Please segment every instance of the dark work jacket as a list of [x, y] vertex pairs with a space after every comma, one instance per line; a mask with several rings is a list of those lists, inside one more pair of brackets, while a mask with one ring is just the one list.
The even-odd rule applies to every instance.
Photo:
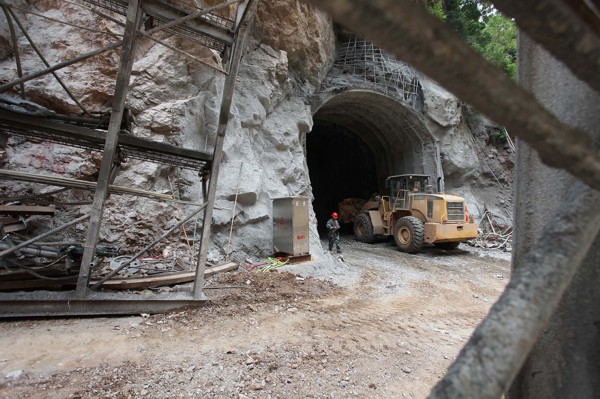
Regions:
[[331, 218], [327, 221], [326, 226], [329, 236], [334, 236], [338, 234], [339, 234], [340, 225], [338, 221], [338, 220]]

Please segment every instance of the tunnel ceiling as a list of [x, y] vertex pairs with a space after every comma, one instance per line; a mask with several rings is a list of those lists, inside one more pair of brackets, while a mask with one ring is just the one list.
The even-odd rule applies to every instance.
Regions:
[[435, 158], [435, 154], [426, 154], [435, 147], [427, 144], [435, 142], [419, 115], [399, 102], [381, 94], [369, 91], [351, 90], [337, 95], [323, 102], [314, 115], [314, 126], [307, 139], [307, 161], [315, 200], [313, 205], [321, 227], [342, 199], [351, 197], [366, 198], [375, 191], [382, 192], [385, 178], [390, 175], [406, 173], [431, 173], [430, 160]]

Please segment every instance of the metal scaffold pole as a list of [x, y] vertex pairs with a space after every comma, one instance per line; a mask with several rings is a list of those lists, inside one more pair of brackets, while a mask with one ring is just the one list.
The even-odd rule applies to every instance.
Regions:
[[101, 166], [92, 208], [84, 252], [83, 254], [76, 292], [78, 297], [84, 297], [88, 288], [90, 273], [90, 266], [94, 256], [100, 230], [100, 226], [109, 184], [109, 177], [117, 149], [118, 141], [118, 133], [120, 129], [133, 61], [136, 32], [141, 20], [142, 13], [139, 0], [130, 0], [124, 37], [119, 69], [116, 82], [111, 117], [105, 143]]
[[244, 17], [240, 25], [232, 56], [228, 75], [226, 76], [220, 112], [219, 121], [213, 159], [213, 167], [211, 171], [208, 191], [207, 206], [204, 213], [201, 241], [196, 270], [196, 276], [193, 293], [195, 299], [201, 299], [203, 296], [204, 274], [206, 266], [211, 225], [219, 171], [223, 152], [223, 145], [225, 137], [239, 66], [251, 19], [259, 2], [250, 0], [246, 9]]

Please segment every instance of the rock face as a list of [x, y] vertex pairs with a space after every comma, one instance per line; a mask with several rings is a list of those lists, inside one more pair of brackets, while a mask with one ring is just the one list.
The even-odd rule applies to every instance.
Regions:
[[[334, 62], [337, 33], [328, 17], [297, 0], [283, 0], [275, 2], [261, 2], [240, 68], [225, 144], [213, 219], [212, 242], [208, 260], [216, 261], [228, 256], [236, 259], [267, 256], [272, 250], [271, 198], [286, 196], [313, 196], [304, 145], [314, 123], [311, 100], [320, 90]], [[214, 142], [224, 78], [218, 71], [144, 38], [138, 41], [127, 104], [133, 114], [133, 135], [179, 146], [212, 152]], [[465, 106], [433, 83], [423, 79], [424, 109], [420, 118], [432, 136], [439, 140], [442, 166], [446, 175], [446, 190], [463, 193], [472, 205], [482, 213], [484, 205], [500, 214], [502, 205], [508, 207], [509, 193], [501, 202], [493, 196], [499, 186], [486, 168], [501, 172], [500, 155], [482, 161], [479, 151], [485, 147], [492, 124], [473, 113], [465, 113]], [[70, 3], [41, 0], [27, 2], [15, 0], [9, 3], [60, 20], [85, 26], [94, 21], [94, 33], [14, 10], [50, 64], [105, 46], [114, 38], [96, 30], [120, 33], [122, 28]], [[132, 251], [143, 246], [192, 209], [130, 197], [112, 195], [108, 200], [100, 239], [109, 243], [120, 243]], [[8, 141], [3, 168], [79, 178], [96, 175], [99, 164], [99, 154], [43, 142], [43, 159], [35, 156], [39, 144], [12, 137]], [[108, 52], [58, 72], [73, 94], [90, 111], [98, 112], [110, 109], [119, 56], [116, 52]], [[158, 164], [128, 160], [122, 168], [114, 184], [167, 193], [186, 201], [202, 202], [201, 185], [197, 172]], [[81, 111], [49, 74], [25, 84], [27, 99], [63, 114], [73, 114]], [[3, 26], [0, 30], [0, 74], [4, 83], [18, 77], [8, 31]], [[217, 67], [220, 62], [219, 55], [179, 38], [165, 35], [161, 39]], [[18, 45], [24, 72], [38, 70], [43, 67], [22, 33], [18, 32]], [[322, 254], [314, 213], [311, 209], [311, 253]], [[62, 194], [62, 200], [90, 200], [90, 193], [73, 191]], [[7, 194], [21, 192], [30, 186], [23, 183], [12, 183], [2, 190]], [[65, 215], [89, 212], [89, 205], [65, 209]], [[179, 238], [193, 241], [197, 236], [193, 225]], [[84, 237], [86, 226], [64, 233]], [[508, 174], [499, 177], [508, 188], [511, 179]], [[15, 89], [8, 95], [19, 96]]]

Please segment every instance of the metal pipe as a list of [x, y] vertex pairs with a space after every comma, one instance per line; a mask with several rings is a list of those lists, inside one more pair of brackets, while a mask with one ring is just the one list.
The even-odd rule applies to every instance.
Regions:
[[4, 251], [0, 252], [0, 258], [1, 258], [18, 250], [36, 242], [44, 238], [54, 234], [67, 228], [73, 225], [83, 221], [89, 218], [91, 216], [88, 214], [86, 214], [65, 224], [40, 235], [8, 249]]
[[[67, 241], [64, 241], [60, 242], [38, 242], [34, 245], [37, 247], [41, 247], [39, 248], [46, 249], [43, 247], [64, 246], [74, 246], [83, 245], [84, 243], [85, 242]], [[22, 240], [14, 240], [18, 243], [23, 242]]]
[[228, 261], [231, 253], [232, 232], [235, 218], [235, 214], [237, 205], [239, 190], [241, 180], [241, 176], [243, 168], [244, 162], [242, 161], [240, 165], [240, 169], [239, 172], [234, 201], [234, 205], [232, 211], [231, 223], [230, 228], [228, 244], [228, 247], [226, 253], [226, 261]]
[[[4, 228], [4, 223], [0, 221], [0, 229], [1, 241], [5, 241], [9, 248], [15, 246], [14, 242], [11, 239], [6, 232]], [[23, 255], [21, 251], [17, 250], [15, 251], [16, 255], [20, 258], [24, 256]]]
[[[48, 250], [26, 247], [19, 250], [23, 253], [31, 255], [55, 258], [59, 257], [59, 252], [49, 251]], [[0, 250], [5, 250], [11, 248], [13, 248], [8, 244], [7, 244], [0, 242]]]
[[145, 253], [151, 248], [174, 231], [187, 222], [205, 208], [206, 208], [207, 204], [203, 204], [200, 208], [193, 212], [184, 219], [179, 222], [166, 232], [158, 238], [134, 255], [128, 260], [119, 265], [119, 267], [114, 270], [91, 287], [92, 290], [99, 288], [102, 284], [112, 277], [116, 275], [117, 273], [136, 259]]
[[[26, 248], [32, 248], [38, 250], [43, 250], [53, 252], [59, 252], [61, 251], [54, 247], [56, 247], [57, 246], [52, 246], [44, 245], [43, 243], [37, 242], [36, 244], [32, 244]], [[25, 241], [26, 240], [14, 239], [13, 242], [19, 244]]]

